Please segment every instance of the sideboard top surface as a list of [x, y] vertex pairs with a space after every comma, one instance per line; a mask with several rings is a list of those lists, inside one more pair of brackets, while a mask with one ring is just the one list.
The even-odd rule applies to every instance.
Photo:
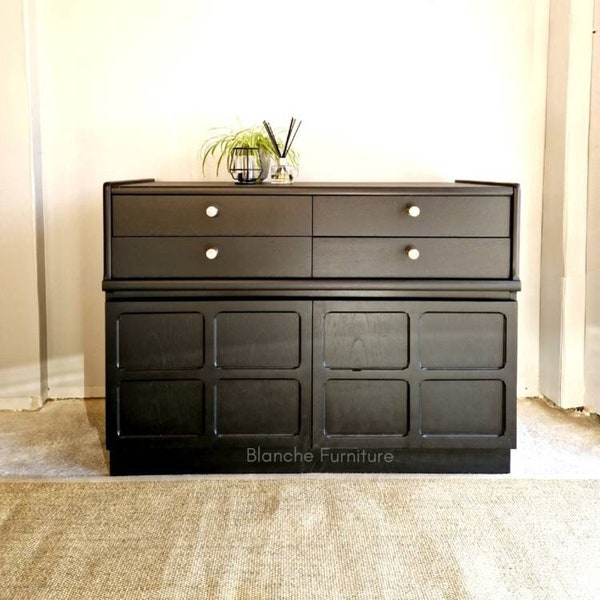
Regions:
[[296, 182], [290, 185], [275, 185], [268, 183], [249, 185], [241, 185], [230, 182], [166, 182], [149, 180], [144, 180], [107, 183], [114, 193], [141, 194], [198, 194], [225, 193], [235, 195], [320, 195], [354, 195], [367, 192], [371, 194], [401, 194], [408, 195], [412, 194], [489, 195], [510, 195], [514, 191], [511, 184], [456, 182], [430, 182], [424, 183], [410, 182]]

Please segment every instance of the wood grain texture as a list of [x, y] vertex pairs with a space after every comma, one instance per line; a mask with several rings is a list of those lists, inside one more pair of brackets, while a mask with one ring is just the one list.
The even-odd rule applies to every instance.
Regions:
[[[381, 197], [364, 195], [352, 196], [322, 196], [314, 196], [314, 235], [319, 236], [412, 237], [428, 236], [439, 237], [506, 237], [510, 236], [511, 212], [511, 197], [507, 195], [503, 196], [422, 196], [414, 195]], [[410, 206], [417, 206], [420, 210], [419, 217], [410, 217], [407, 211]]]
[[263, 379], [257, 380], [242, 379], [238, 380], [220, 380], [216, 388], [216, 431], [218, 436], [242, 435], [249, 436], [294, 436], [299, 434], [301, 421], [300, 384], [295, 380], [281, 380]]
[[[406, 436], [360, 434], [360, 447], [377, 448], [488, 448], [514, 448], [516, 437], [516, 302], [469, 300], [389, 300], [323, 300], [314, 302], [313, 413], [313, 444], [327, 448], [354, 448], [359, 441], [350, 434], [326, 435], [327, 401], [329, 386], [336, 380], [348, 381], [345, 391], [351, 398], [354, 385], [361, 386], [361, 380], [384, 381], [402, 379], [408, 383], [408, 428]], [[360, 313], [391, 314], [401, 309], [405, 312], [408, 325], [405, 337], [408, 363], [402, 371], [390, 369], [370, 369], [354, 370], [347, 362], [345, 368], [331, 369], [326, 360], [326, 324], [328, 315]], [[444, 366], [425, 368], [421, 363], [421, 318], [434, 317], [427, 325], [426, 345], [430, 358], [443, 361]], [[430, 402], [425, 409], [426, 427], [440, 427], [446, 417], [448, 426], [443, 435], [422, 431], [422, 402]], [[421, 383], [429, 380], [440, 381], [439, 389], [434, 385], [421, 389]], [[396, 337], [391, 329], [379, 335], [385, 340]], [[479, 408], [482, 412], [480, 430], [474, 429]], [[447, 414], [444, 394], [445, 384], [449, 389]], [[460, 406], [460, 395], [464, 391], [465, 411]], [[337, 409], [343, 405], [340, 392]], [[376, 400], [378, 396], [374, 391], [370, 400]], [[441, 413], [438, 419], [432, 406]], [[502, 433], [498, 435], [499, 427], [501, 417]], [[485, 328], [492, 328], [490, 337]], [[463, 334], [461, 328], [463, 324], [467, 332]], [[479, 349], [482, 356], [474, 356]], [[459, 415], [466, 413], [462, 422]]]
[[501, 437], [505, 432], [505, 386], [502, 380], [440, 380], [424, 380], [420, 387], [421, 433], [426, 436], [432, 435], [441, 436], [488, 436]]
[[[311, 196], [279, 197], [253, 196], [251, 200], [242, 196], [206, 194], [200, 195], [156, 195], [150, 196], [121, 194], [114, 197], [113, 204], [112, 226], [114, 236], [301, 236], [310, 236], [312, 232]], [[216, 207], [219, 213], [214, 217], [207, 216], [206, 209], [210, 206]]]
[[204, 387], [202, 381], [186, 380], [164, 380], [160, 381], [123, 381], [118, 390], [118, 434], [120, 438], [135, 437], [160, 437], [164, 439], [182, 436], [201, 436], [204, 432]]
[[[113, 278], [177, 279], [184, 278], [297, 277], [311, 277], [311, 238], [305, 237], [123, 237], [112, 239]], [[205, 253], [210, 248], [216, 248], [219, 255], [213, 260], [209, 260]]]
[[[110, 449], [131, 451], [145, 447], [202, 449], [207, 447], [280, 446], [307, 448], [310, 440], [311, 394], [311, 302], [295, 300], [223, 300], [217, 301], [137, 299], [137, 301], [107, 302], [107, 393], [106, 397], [107, 443]], [[204, 318], [204, 360], [201, 366], [181, 367], [181, 357], [202, 353], [202, 336], [193, 335], [177, 337], [178, 327], [188, 322], [189, 316]], [[247, 413], [264, 409], [275, 430], [257, 427], [253, 433], [234, 433], [238, 417], [222, 419], [224, 414], [239, 412], [239, 418], [250, 426], [263, 418], [258, 415], [249, 418]], [[118, 368], [119, 323], [123, 320], [127, 325], [130, 349], [127, 361]], [[178, 359], [170, 363], [161, 356], [166, 349], [165, 344], [174, 346], [173, 353]], [[200, 418], [204, 425], [202, 433], [189, 434], [189, 428]], [[203, 401], [196, 393], [194, 401], [188, 387], [203, 389]], [[225, 349], [221, 356], [227, 368], [218, 365], [218, 348]], [[219, 417], [226, 433], [222, 435], [216, 431]], [[225, 398], [221, 417], [217, 415], [223, 394]], [[221, 387], [223, 381], [234, 381], [229, 385]], [[179, 411], [182, 419], [179, 423], [175, 418]], [[151, 350], [150, 356], [145, 356], [145, 349]], [[252, 381], [263, 382], [256, 387]], [[271, 336], [269, 330], [279, 331]], [[154, 339], [159, 334], [160, 344]]]
[[408, 323], [407, 314], [400, 312], [330, 312], [324, 316], [324, 366], [330, 369], [405, 369], [408, 363]]
[[215, 332], [216, 366], [223, 369], [242, 368], [253, 368], [257, 369], [282, 368], [293, 369], [300, 365], [300, 314], [292, 312], [245, 312], [220, 312], [215, 319]]
[[176, 181], [157, 181], [149, 179], [144, 182], [116, 182], [112, 184], [113, 194], [156, 195], [214, 194], [221, 195], [233, 195], [249, 197], [262, 196], [293, 197], [299, 195], [339, 194], [344, 195], [354, 194], [385, 195], [411, 194], [428, 195], [505, 195], [511, 193], [511, 184], [461, 181], [449, 182], [318, 182], [295, 181], [291, 186], [280, 186], [268, 184], [250, 185], [238, 185], [232, 182]]
[[398, 380], [366, 379], [341, 380], [333, 379], [327, 382], [325, 394], [325, 434], [329, 436], [349, 436], [355, 444], [360, 444], [360, 435], [377, 435], [381, 436], [406, 435], [408, 431], [408, 386], [406, 381]]
[[[514, 184], [458, 183], [296, 183], [292, 186], [237, 186], [232, 183], [147, 181], [107, 183], [104, 188], [105, 264], [103, 287], [107, 292], [107, 445], [111, 452], [111, 472], [175, 472], [178, 468], [209, 472], [360, 470], [507, 471], [516, 436], [516, 293], [518, 289], [518, 187]], [[244, 451], [255, 446], [306, 451], [361, 449], [391, 451], [391, 465], [338, 465], [326, 455], [311, 465], [249, 465]], [[419, 216], [407, 216], [409, 205], [420, 207]], [[420, 251], [415, 261], [405, 251], [412, 247]], [[204, 254], [211, 248], [219, 251], [213, 261]], [[216, 207], [216, 216], [207, 216], [208, 206]]]
[[[499, 369], [505, 366], [507, 353], [506, 342], [506, 315], [499, 313], [459, 313], [429, 312], [421, 315], [419, 335], [420, 345], [420, 366], [426, 369]], [[509, 304], [506, 309], [514, 307]]]
[[[314, 238], [313, 247], [313, 277], [337, 278], [417, 278], [506, 279], [510, 277], [511, 259], [511, 246], [510, 239], [498, 238], [324, 238]], [[419, 249], [420, 255], [417, 260], [411, 260], [406, 253], [407, 249], [412, 247]]]
[[202, 367], [204, 360], [204, 321], [202, 313], [165, 313], [125, 313], [120, 316], [117, 323], [118, 338], [117, 358], [118, 368], [131, 371], [147, 370], [192, 369]]

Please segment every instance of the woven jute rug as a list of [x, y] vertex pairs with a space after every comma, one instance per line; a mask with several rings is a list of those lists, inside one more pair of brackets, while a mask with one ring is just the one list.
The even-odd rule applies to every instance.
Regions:
[[412, 478], [392, 476], [298, 476], [262, 478], [206, 478], [72, 482], [0, 482], [0, 598], [33, 600], [38, 598], [149, 599], [284, 599], [288, 598], [359, 599], [570, 599], [600, 598], [600, 480], [533, 480], [463, 477]]

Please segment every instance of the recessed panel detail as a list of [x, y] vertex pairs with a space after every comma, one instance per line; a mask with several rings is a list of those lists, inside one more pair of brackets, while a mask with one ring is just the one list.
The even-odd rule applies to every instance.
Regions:
[[408, 433], [408, 383], [402, 380], [330, 380], [326, 383], [325, 402], [325, 434], [330, 436], [341, 435], [398, 435], [403, 436]]
[[204, 390], [202, 381], [188, 380], [164, 380], [162, 381], [123, 381], [118, 388], [118, 436], [123, 437], [137, 437], [158, 436], [162, 437], [199, 436], [204, 432]]
[[204, 326], [203, 315], [199, 313], [168, 313], [124, 313], [118, 319], [117, 340], [118, 348], [117, 359], [119, 368], [132, 371], [141, 370], [165, 370], [202, 368], [204, 360]]
[[275, 368], [286, 369], [299, 367], [300, 361], [300, 315], [295, 312], [222, 312], [215, 317], [216, 366], [226, 369], [270, 369]]
[[299, 435], [301, 407], [299, 382], [295, 380], [265, 380], [222, 380], [217, 383], [215, 391], [216, 413], [216, 428], [218, 436], [237, 435], [271, 435], [292, 436]]
[[427, 312], [420, 317], [420, 364], [423, 369], [499, 369], [504, 367], [506, 359], [506, 317], [499, 313], [491, 313]]
[[324, 366], [331, 369], [361, 370], [366, 369], [406, 369], [408, 362], [408, 315], [402, 312], [330, 312], [324, 316]]
[[505, 386], [502, 380], [427, 380], [422, 382], [420, 387], [421, 431], [422, 435], [453, 436], [502, 436], [505, 431]]

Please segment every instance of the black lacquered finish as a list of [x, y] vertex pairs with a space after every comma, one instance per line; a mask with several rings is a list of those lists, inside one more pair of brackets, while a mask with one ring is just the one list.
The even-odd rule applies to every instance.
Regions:
[[469, 182], [438, 184], [349, 183], [237, 186], [233, 184], [165, 183], [146, 180], [105, 184], [104, 191], [106, 327], [107, 442], [113, 474], [202, 472], [507, 472], [510, 467], [510, 450], [516, 442], [516, 355], [518, 270], [518, 185]]

